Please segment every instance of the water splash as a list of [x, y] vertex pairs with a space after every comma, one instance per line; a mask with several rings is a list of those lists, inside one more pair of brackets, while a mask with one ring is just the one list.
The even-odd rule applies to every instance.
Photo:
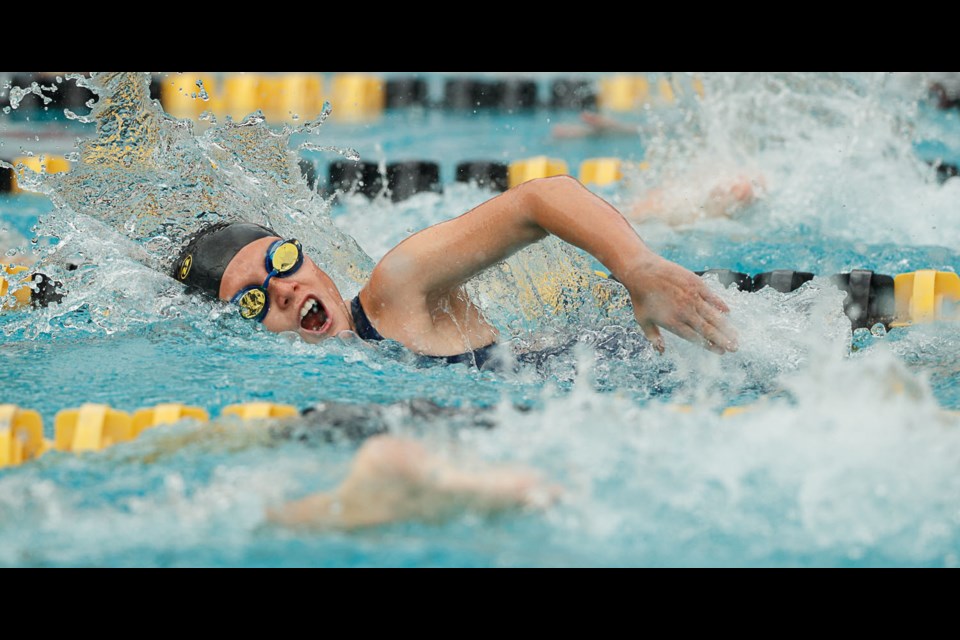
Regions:
[[198, 88], [199, 92], [193, 96], [197, 97], [204, 101], [209, 101], [210, 98], [203, 83], [202, 79], [197, 79], [195, 83]]
[[[960, 239], [960, 232], [952, 222], [957, 185], [939, 185], [934, 171], [916, 151], [927, 83], [922, 74], [860, 73], [705, 73], [705, 98], [678, 106], [685, 117], [666, 117], [661, 109], [648, 112], [643, 127], [648, 169], [630, 174], [636, 192], [667, 184], [681, 187], [693, 184], [712, 185], [737, 175], [762, 176], [766, 184], [761, 203], [736, 217], [771, 234], [800, 239], [811, 233], [858, 242], [956, 245]], [[734, 224], [722, 224], [717, 231], [735, 231]]]
[[332, 106], [329, 101], [325, 101], [322, 106], [320, 114], [316, 117], [303, 123], [292, 129], [293, 133], [312, 134], [317, 132], [317, 131], [329, 117], [332, 112]]
[[298, 146], [298, 150], [303, 151], [331, 152], [336, 153], [352, 161], [360, 161], [360, 156], [359, 152], [351, 148], [344, 148], [332, 146], [322, 146], [308, 142], [304, 142]]
[[[249, 220], [273, 227], [282, 235], [303, 237], [305, 245], [340, 282], [359, 283], [371, 266], [369, 258], [329, 220], [328, 205], [309, 190], [298, 169], [296, 153], [287, 146], [289, 134], [271, 130], [257, 111], [239, 122], [214, 123], [199, 135], [195, 135], [193, 121], [171, 118], [149, 96], [149, 74], [126, 73], [93, 74], [81, 83], [100, 96], [87, 120], [96, 124], [97, 135], [79, 144], [77, 165], [69, 173], [49, 175], [29, 186], [49, 196], [59, 210], [96, 219], [147, 247], [157, 265], [168, 269], [183, 239], [202, 225], [215, 220]], [[58, 237], [60, 229], [53, 228], [47, 234]]]
[[47, 95], [44, 91], [51, 93], [58, 91], [56, 85], [47, 86], [43, 86], [36, 82], [32, 82], [29, 87], [19, 87], [13, 86], [8, 83], [4, 88], [9, 89], [8, 94], [9, 103], [10, 108], [14, 110], [18, 108], [24, 97], [32, 94], [38, 96], [42, 101], [44, 105], [48, 105], [53, 101], [53, 97]]
[[[291, 134], [305, 131], [315, 135], [328, 112], [296, 129], [271, 130], [261, 112], [254, 112], [239, 122], [207, 120], [205, 129], [198, 133], [192, 121], [173, 118], [149, 94], [150, 73], [94, 73], [89, 76], [74, 74], [66, 76], [99, 96], [87, 117], [65, 112], [66, 118], [95, 125], [96, 134], [77, 142], [73, 168], [67, 173], [45, 174], [16, 167], [21, 188], [47, 195], [55, 209], [37, 223], [36, 259], [52, 277], [67, 277], [67, 266], [78, 251], [85, 254], [87, 262], [106, 268], [121, 256], [166, 275], [186, 237], [204, 225], [223, 220], [248, 220], [269, 226], [285, 237], [298, 237], [315, 261], [337, 282], [345, 296], [357, 292], [373, 265], [369, 256], [330, 220], [328, 203], [309, 188], [299, 169], [297, 151], [288, 144]], [[51, 312], [74, 311], [92, 294], [114, 299], [122, 295], [109, 284], [117, 278], [94, 269], [87, 278], [103, 277], [103, 282], [84, 281], [67, 309]], [[14, 109], [26, 90], [12, 90]], [[136, 290], [145, 280], [139, 278], [128, 286]], [[36, 93], [48, 88], [31, 86], [28, 91]], [[96, 227], [96, 243], [87, 235]], [[118, 328], [126, 321], [116, 318]], [[202, 100], [204, 86], [198, 82]], [[336, 150], [348, 156], [355, 152]]]

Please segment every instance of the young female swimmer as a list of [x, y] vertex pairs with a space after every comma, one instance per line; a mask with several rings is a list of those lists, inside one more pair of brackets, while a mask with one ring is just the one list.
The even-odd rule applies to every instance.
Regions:
[[[284, 240], [260, 225], [241, 223], [214, 226], [194, 236], [173, 266], [176, 279], [213, 297], [236, 303], [243, 317], [261, 322], [269, 331], [298, 333], [306, 342], [317, 342], [350, 331], [366, 340], [393, 339], [419, 355], [483, 364], [498, 339], [498, 332], [469, 300], [463, 283], [519, 250], [551, 234], [592, 254], [628, 289], [637, 323], [659, 353], [664, 351], [662, 328], [720, 355], [737, 349], [737, 335], [726, 319], [728, 307], [696, 274], [650, 251], [621, 213], [569, 175], [536, 179], [511, 188], [458, 217], [424, 229], [404, 240], [381, 259], [354, 300], [344, 301], [334, 281], [304, 254], [295, 240]], [[273, 520], [292, 526], [351, 528], [410, 518], [435, 518], [457, 505], [483, 512], [522, 507], [543, 497], [542, 486], [531, 471], [501, 468], [475, 472], [461, 471], [416, 444], [384, 434], [367, 440], [359, 451], [347, 479], [331, 493], [310, 496], [271, 512]]]
[[592, 254], [629, 291], [635, 317], [644, 334], [661, 353], [664, 348], [660, 327], [719, 354], [736, 350], [737, 336], [725, 317], [729, 307], [694, 273], [650, 251], [620, 212], [568, 175], [526, 181], [460, 216], [424, 229], [401, 242], [378, 262], [367, 283], [352, 302], [343, 300], [335, 283], [293, 242], [286, 242], [261, 226], [239, 223], [208, 229], [193, 238], [174, 265], [176, 278], [215, 297], [239, 304], [242, 316], [262, 322], [269, 331], [298, 333], [306, 342], [318, 342], [348, 330], [366, 339], [390, 338], [421, 355], [450, 358], [469, 352], [480, 352], [497, 342], [498, 332], [469, 300], [463, 286], [466, 281], [524, 247], [552, 234]]

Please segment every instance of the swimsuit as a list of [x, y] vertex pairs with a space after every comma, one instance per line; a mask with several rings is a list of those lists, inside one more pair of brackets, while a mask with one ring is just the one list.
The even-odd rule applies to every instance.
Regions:
[[[494, 355], [494, 350], [498, 343], [494, 343], [460, 354], [448, 356], [421, 356], [430, 359], [443, 361], [451, 364], [462, 363], [472, 363], [478, 368], [483, 368], [484, 364]], [[351, 311], [358, 336], [363, 340], [376, 341], [381, 341], [385, 339], [371, 324], [363, 308], [358, 295], [351, 302]]]

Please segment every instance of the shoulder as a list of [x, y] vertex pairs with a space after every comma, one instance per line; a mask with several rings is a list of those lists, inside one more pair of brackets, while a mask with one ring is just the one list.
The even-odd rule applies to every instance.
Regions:
[[374, 268], [367, 283], [357, 295], [369, 320], [383, 335], [403, 341], [397, 334], [398, 328], [411, 321], [426, 308], [426, 296], [420, 287], [413, 257], [401, 250], [395, 248], [380, 260]]
[[389, 252], [376, 264], [364, 289], [363, 302], [386, 304], [404, 300], [410, 301], [422, 296], [419, 285], [417, 256], [411, 252], [404, 250], [402, 246], [398, 246]]

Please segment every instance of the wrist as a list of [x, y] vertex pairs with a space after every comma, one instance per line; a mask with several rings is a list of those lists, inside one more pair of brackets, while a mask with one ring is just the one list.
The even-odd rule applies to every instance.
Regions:
[[614, 277], [630, 289], [635, 285], [640, 285], [665, 259], [645, 247], [643, 251], [633, 255], [621, 265], [610, 270]]

